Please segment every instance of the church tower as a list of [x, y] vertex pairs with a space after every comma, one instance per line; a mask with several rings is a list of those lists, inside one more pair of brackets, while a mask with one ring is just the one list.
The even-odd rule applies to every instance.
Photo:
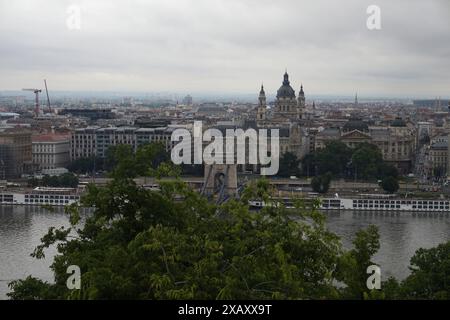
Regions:
[[261, 122], [266, 120], [266, 114], [267, 110], [266, 101], [266, 97], [263, 85], [261, 85], [261, 89], [259, 95], [259, 102], [257, 110], [257, 122]]
[[305, 101], [305, 95], [303, 89], [303, 85], [301, 85], [300, 90], [298, 97], [297, 109], [298, 119], [302, 119], [305, 109], [306, 106]]
[[[447, 130], [447, 135], [448, 139], [447, 146], [448, 151], [447, 152], [447, 164], [446, 168], [447, 180], [449, 180], [450, 178], [450, 130]], [[448, 111], [447, 120], [450, 120], [450, 101], [449, 99], [448, 106]]]

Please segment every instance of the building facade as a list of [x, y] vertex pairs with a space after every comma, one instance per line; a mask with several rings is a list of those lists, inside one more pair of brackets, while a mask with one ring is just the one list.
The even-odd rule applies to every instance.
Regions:
[[141, 145], [148, 143], [159, 142], [165, 146], [166, 151], [170, 151], [175, 143], [171, 141], [172, 133], [177, 127], [167, 126], [168, 127], [152, 128], [124, 127], [105, 127], [107, 128], [94, 127], [80, 128], [75, 130], [72, 134], [70, 142], [70, 158], [72, 161], [80, 158], [99, 157], [105, 157], [109, 147], [122, 144], [129, 145], [135, 150]]
[[0, 179], [8, 179], [19, 178], [22, 174], [30, 171], [32, 167], [32, 152], [31, 133], [23, 130], [7, 130], [0, 133]]
[[438, 141], [431, 144], [429, 148], [428, 153], [426, 165], [426, 172], [428, 176], [438, 177], [442, 177], [446, 176], [447, 172], [448, 154], [448, 141]]
[[404, 121], [398, 118], [393, 121], [387, 126], [370, 126], [362, 120], [357, 118], [351, 118], [342, 127], [334, 128], [327, 128], [316, 134], [315, 139], [315, 150], [323, 149], [328, 141], [341, 141], [351, 148], [355, 148], [362, 143], [369, 143], [377, 146], [381, 152], [383, 160], [395, 166], [401, 174], [405, 174], [410, 173], [414, 164], [416, 145], [416, 131], [413, 126], [408, 126]]
[[262, 85], [258, 99], [258, 105], [256, 109], [256, 120], [257, 128], [264, 129], [279, 129], [280, 155], [289, 152], [295, 154], [298, 158], [302, 158], [309, 150], [309, 140], [306, 136], [301, 125], [305, 108], [305, 94], [301, 85], [297, 99], [294, 89], [291, 87], [288, 73], [286, 72], [283, 77], [283, 81], [281, 86], [277, 91], [274, 107], [270, 114], [267, 105], [266, 94]]
[[32, 162], [42, 170], [61, 168], [65, 167], [69, 164], [70, 158], [70, 136], [66, 135], [60, 135], [50, 134], [46, 135], [34, 136], [32, 139]]

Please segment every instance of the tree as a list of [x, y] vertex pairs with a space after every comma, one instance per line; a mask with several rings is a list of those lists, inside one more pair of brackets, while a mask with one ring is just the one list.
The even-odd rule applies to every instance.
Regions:
[[338, 141], [327, 142], [324, 149], [320, 150], [316, 153], [315, 160], [318, 172], [315, 174], [322, 174], [330, 172], [336, 176], [343, 175], [348, 162], [349, 162], [351, 157], [352, 151], [345, 143]]
[[383, 164], [383, 160], [381, 152], [377, 146], [367, 143], [363, 143], [358, 146], [353, 153], [351, 160], [352, 160], [352, 164], [355, 169], [355, 174], [357, 174], [357, 177], [363, 179], [372, 179], [378, 177], [379, 167]]
[[442, 166], [438, 166], [440, 167], [433, 168], [433, 173], [434, 177], [439, 178], [444, 177], [446, 173], [446, 169]]
[[108, 152], [109, 156], [111, 160], [114, 164], [114, 168], [109, 173], [110, 177], [117, 178], [123, 177], [134, 178], [138, 176], [138, 172], [141, 168], [140, 166], [136, 165], [136, 161], [134, 152], [132, 146], [125, 144], [120, 144], [111, 148]]
[[[294, 210], [288, 210], [281, 203], [266, 207], [258, 212], [249, 212], [248, 199], [261, 198], [276, 204], [277, 199], [272, 199], [268, 182], [264, 180], [250, 183], [240, 200], [232, 200], [220, 205], [213, 204], [179, 180], [160, 182], [161, 192], [151, 191], [139, 186], [128, 176], [115, 174], [112, 181], [105, 187], [89, 185], [87, 194], [83, 199], [83, 205], [96, 208], [94, 214], [87, 219], [83, 227], [77, 231], [79, 216], [76, 206], [66, 207], [73, 227], [62, 229], [51, 228], [32, 255], [42, 259], [48, 246], [58, 243], [58, 253], [51, 267], [55, 275], [55, 283], [51, 284], [30, 278], [11, 283], [12, 292], [9, 297], [16, 299], [288, 299], [309, 299], [338, 298], [340, 291], [334, 286], [335, 274], [341, 250], [339, 238], [327, 230], [324, 216], [318, 212], [316, 205], [308, 210], [298, 207]], [[66, 288], [67, 272], [68, 265], [78, 265], [82, 271], [82, 290], [70, 291]], [[158, 175], [167, 174], [170, 165], [166, 163], [154, 169]], [[122, 168], [130, 162], [128, 157], [121, 156], [116, 168]], [[136, 172], [137, 168], [127, 168], [126, 172]]]
[[382, 179], [381, 185], [383, 189], [384, 190], [389, 193], [395, 193], [399, 188], [399, 184], [396, 178], [392, 177], [393, 176], [389, 176]]
[[290, 152], [286, 152], [281, 156], [279, 166], [278, 176], [283, 177], [287, 177], [300, 175], [300, 162], [301, 162], [297, 157], [296, 155]]
[[95, 167], [95, 170], [103, 170], [104, 168], [103, 159], [98, 157], [89, 157], [85, 158], [80, 158], [70, 163], [67, 169], [71, 172], [80, 174], [84, 174], [93, 172]]
[[331, 180], [331, 173], [327, 173], [327, 174], [319, 176], [313, 178], [311, 182], [311, 186], [315, 192], [321, 193], [325, 193], [328, 192], [330, 186]]
[[[273, 198], [269, 182], [264, 179], [253, 181], [246, 187], [240, 198], [219, 205], [210, 202], [178, 179], [160, 181], [161, 191], [152, 191], [137, 185], [128, 173], [138, 172], [136, 160], [124, 154], [125, 149], [119, 149], [113, 179], [105, 186], [87, 185], [88, 192], [82, 199], [82, 205], [96, 209], [81, 226], [77, 204], [65, 207], [71, 228], [50, 228], [32, 254], [36, 258], [43, 258], [48, 247], [57, 244], [57, 253], [51, 266], [56, 283], [50, 283], [31, 277], [9, 283], [12, 292], [7, 295], [13, 299], [333, 299], [400, 298], [425, 299], [447, 298], [450, 291], [450, 243], [431, 249], [419, 249], [411, 260], [412, 273], [403, 283], [391, 278], [382, 285], [383, 292], [369, 291], [366, 286], [367, 267], [374, 264], [372, 260], [380, 245], [377, 227], [372, 226], [357, 233], [350, 251], [344, 250], [338, 237], [327, 229], [324, 215], [318, 211], [318, 201], [313, 202], [311, 208], [305, 209], [300, 201], [294, 201], [294, 209], [288, 209], [277, 198]], [[153, 168], [149, 160], [149, 167], [144, 170], [158, 178], [177, 175], [180, 169], [166, 161]], [[70, 291], [65, 284], [69, 276], [66, 272], [69, 265], [78, 265], [81, 270], [81, 290]], [[249, 211], [248, 201], [252, 199], [260, 199], [269, 204], [258, 212]]]
[[40, 179], [35, 178], [31, 178], [29, 179], [28, 179], [27, 183], [29, 187], [35, 188], [35, 187], [39, 186], [40, 181], [38, 180]]
[[47, 187], [59, 187], [59, 180], [57, 176], [54, 176], [44, 175], [42, 179], [41, 180], [41, 185]]
[[410, 265], [411, 274], [402, 282], [400, 290], [404, 298], [413, 299], [450, 299], [450, 242], [449, 242], [430, 249], [419, 249], [411, 259]]
[[182, 164], [181, 167], [183, 176], [184, 175], [189, 175], [194, 176], [203, 177], [204, 173], [204, 165], [202, 164]]
[[367, 268], [375, 263], [371, 261], [372, 257], [380, 248], [378, 228], [372, 225], [365, 230], [361, 230], [357, 232], [353, 243], [354, 248], [348, 252], [344, 253], [340, 259], [338, 279], [344, 282], [347, 286], [342, 290], [343, 298], [356, 299], [363, 299], [370, 294], [366, 284], [367, 276]]
[[378, 178], [382, 179], [386, 177], [392, 177], [396, 179], [397, 179], [399, 175], [398, 170], [395, 166], [386, 163], [382, 163], [379, 167], [379, 169]]
[[26, 279], [13, 281], [8, 286], [14, 290], [7, 295], [13, 300], [38, 300], [43, 298], [41, 297], [56, 298], [52, 293], [50, 289], [51, 285], [36, 278], [29, 275]]
[[40, 185], [46, 187], [57, 187], [76, 188], [78, 185], [79, 181], [78, 177], [74, 175], [75, 174], [68, 172], [70, 173], [65, 173], [60, 176], [53, 176], [45, 175], [41, 180], [37, 179], [32, 179], [34, 180], [29, 181], [29, 184], [32, 183], [36, 186]]
[[59, 186], [62, 187], [76, 188], [78, 186], [79, 182], [79, 180], [77, 176], [76, 176], [72, 173], [65, 173], [58, 177], [59, 182]]
[[[13, 293], [9, 296], [16, 299], [29, 298], [49, 298], [48, 293], [57, 294], [58, 299], [263, 299], [272, 298], [285, 299], [292, 298], [317, 299], [326, 297], [336, 298], [338, 293], [332, 284], [334, 271], [340, 247], [338, 238], [327, 231], [323, 217], [315, 211], [302, 213], [298, 221], [292, 220], [292, 214], [281, 207], [266, 208], [257, 214], [249, 212], [247, 203], [232, 201], [220, 206], [213, 205], [180, 182], [164, 184], [161, 193], [149, 191], [137, 186], [130, 179], [113, 182], [105, 189], [92, 186], [85, 204], [96, 204], [96, 212], [87, 222], [76, 238], [67, 238], [66, 230], [52, 230], [35, 252], [35, 256], [41, 256], [45, 247], [59, 240], [58, 254], [52, 267], [55, 273], [56, 284], [32, 283], [27, 279], [12, 284]], [[68, 290], [65, 284], [67, 278], [66, 267], [73, 264], [79, 265], [83, 273], [81, 290], [72, 292]], [[181, 202], [174, 201], [175, 192], [185, 199]], [[38, 288], [32, 295], [27, 289], [31, 284]], [[264, 186], [250, 190], [254, 197]]]
[[353, 175], [353, 177], [364, 180], [372, 180], [376, 178], [381, 179], [385, 177], [390, 176], [397, 178], [399, 174], [397, 169], [393, 166], [384, 162], [382, 156], [381, 152], [377, 146], [369, 143], [365, 143], [359, 144], [356, 148], [352, 149], [342, 142], [338, 141], [333, 141], [326, 143], [326, 147], [311, 154], [306, 155], [302, 160], [303, 175], [314, 175], [323, 174], [329, 172], [338, 177], [343, 177]]
[[305, 155], [303, 159], [301, 161], [301, 166], [303, 175], [308, 177], [311, 176], [315, 176], [316, 174], [317, 161], [315, 153], [310, 153], [306, 155]]
[[137, 168], [137, 173], [142, 176], [145, 176], [149, 174], [148, 169], [151, 168], [157, 168], [161, 164], [170, 160], [170, 154], [165, 150], [165, 146], [161, 143], [152, 143], [150, 144], [145, 144], [140, 146], [137, 150], [135, 155]]
[[149, 176], [153, 173], [149, 172], [150, 168], [155, 168], [160, 164], [167, 162], [170, 158], [168, 153], [162, 143], [148, 143], [139, 146], [134, 153], [132, 146], [124, 144], [119, 144], [108, 148], [104, 162], [104, 166], [111, 177], [124, 177]]

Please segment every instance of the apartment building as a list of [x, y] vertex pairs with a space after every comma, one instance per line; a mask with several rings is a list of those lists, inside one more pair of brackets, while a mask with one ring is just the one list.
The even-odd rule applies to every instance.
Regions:
[[31, 134], [30, 132], [22, 130], [11, 129], [0, 132], [0, 179], [5, 179], [18, 178], [22, 174], [30, 170], [32, 166], [32, 157]]
[[165, 126], [167, 127], [153, 128], [123, 127], [94, 127], [80, 128], [73, 131], [70, 142], [70, 156], [71, 160], [95, 156], [101, 157], [105, 157], [109, 147], [121, 144], [131, 145], [135, 151], [141, 145], [147, 143], [160, 142], [165, 146], [167, 151], [170, 151], [175, 143], [170, 142], [172, 133], [178, 126]]
[[45, 134], [32, 137], [32, 158], [33, 164], [37, 166], [42, 170], [55, 169], [65, 167], [69, 164], [70, 158], [70, 135]]

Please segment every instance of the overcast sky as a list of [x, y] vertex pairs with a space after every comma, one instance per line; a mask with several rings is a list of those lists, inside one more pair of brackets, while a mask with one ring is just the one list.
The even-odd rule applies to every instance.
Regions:
[[[125, 1], [103, 0], [0, 0], [0, 90], [19, 90], [25, 87], [42, 87], [42, 79], [47, 78], [53, 90], [92, 90], [246, 93], [258, 92], [263, 81], [267, 92], [274, 94], [280, 85], [286, 67], [290, 76], [292, 85], [297, 92], [302, 82], [307, 94], [343, 95], [378, 96], [419, 97], [450, 96], [450, 0], [316, 0], [312, 1], [286, 0], [139, 0]], [[369, 31], [366, 26], [367, 7], [374, 4], [381, 8], [381, 30]], [[70, 29], [67, 25], [68, 15], [67, 10], [70, 5], [77, 5], [81, 10], [81, 29]]]

